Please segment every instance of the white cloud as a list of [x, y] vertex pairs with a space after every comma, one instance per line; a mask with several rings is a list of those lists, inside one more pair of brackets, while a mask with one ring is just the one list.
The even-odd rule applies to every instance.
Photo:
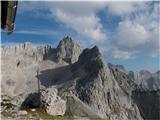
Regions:
[[70, 13], [71, 14], [75, 16], [82, 16], [91, 15], [89, 14], [94, 13], [105, 8], [107, 3], [105, 2], [76, 2], [72, 1], [74, 2], [51, 2], [53, 3], [47, 2], [45, 4], [46, 6], [53, 10], [56, 9], [58, 9], [64, 12]]
[[58, 32], [53, 30], [47, 29], [42, 29], [44, 30], [40, 29], [33, 29], [29, 30], [16, 30], [15, 29], [14, 34], [21, 34], [34, 35], [41, 35], [45, 36], [43, 35], [47, 36], [48, 34], [48, 36], [57, 35], [58, 33]]
[[19, 31], [14, 31], [15, 34], [24, 34], [37, 35], [41, 35], [41, 32], [40, 31], [36, 31], [24, 30], [17, 30]]
[[142, 7], [144, 9], [146, 7], [146, 3], [144, 1], [142, 2], [126, 1], [125, 2], [123, 1], [120, 2], [109, 2], [107, 5], [108, 10], [111, 14], [121, 16], [119, 15], [124, 15], [129, 14], [136, 11], [141, 10]]
[[93, 14], [92, 14], [85, 16], [86, 15], [82, 16], [79, 16], [69, 13], [64, 12], [60, 10], [57, 10], [55, 14], [56, 18], [60, 21], [65, 24], [69, 27], [73, 29], [79, 34], [83, 36], [85, 36], [91, 39], [96, 40], [102, 40], [106, 39], [106, 37], [105, 33], [103, 33], [101, 29], [102, 29], [102, 26], [99, 21], [101, 20], [96, 16]]
[[52, 10], [54, 17], [58, 19], [58, 21], [62, 22], [63, 23], [68, 27], [74, 30], [80, 35], [86, 38], [86, 39], [97, 40], [95, 41], [103, 40], [107, 39], [107, 37], [106, 33], [103, 32], [103, 27], [101, 23], [100, 24], [100, 19], [97, 15], [96, 17], [96, 12], [101, 9], [105, 7], [105, 4], [101, 2], [73, 2], [61, 3], [57, 2], [59, 3], [53, 3], [51, 8], [53, 8], [53, 6], [55, 6], [53, 10]]
[[117, 46], [118, 47], [122, 49], [134, 49], [138, 48], [142, 45], [146, 44], [147, 43], [149, 39], [148, 38], [150, 37], [150, 33], [141, 25], [137, 23], [135, 24], [131, 21], [125, 20], [127, 21], [124, 21], [120, 22], [116, 32], [116, 36], [115, 40], [116, 39], [115, 43]]
[[[160, 12], [158, 8], [158, 4], [157, 3], [151, 4], [148, 3], [146, 7], [144, 9], [142, 8], [138, 8], [141, 10], [139, 11], [134, 12], [134, 16], [133, 14], [129, 14], [124, 17], [123, 18], [121, 22], [119, 22], [118, 26], [116, 29], [116, 30], [113, 35], [114, 35], [112, 42], [112, 46], [117, 49], [115, 51], [119, 50], [119, 56], [120, 55], [127, 55], [131, 57], [126, 57], [126, 59], [131, 58], [133, 57], [131, 56], [135, 56], [135, 57], [141, 54], [152, 57], [155, 57], [159, 55], [160, 51], [160, 27], [160, 23], [159, 25], [160, 20], [158, 17]], [[114, 55], [118, 53], [118, 52], [112, 52], [114, 58], [118, 58], [118, 57]], [[147, 7], [147, 11], [146, 9]]]
[[[22, 12], [27, 11], [31, 11], [36, 13], [37, 10], [42, 9], [47, 9], [51, 12], [50, 17], [50, 18], [57, 19], [57, 20], [73, 30], [83, 37], [87, 39], [96, 40], [96, 41], [108, 39], [106, 33], [103, 32], [103, 26], [100, 22], [100, 19], [97, 15], [96, 17], [96, 12], [101, 9], [105, 8], [105, 6], [106, 6], [104, 2], [24, 2], [24, 3], [22, 2], [20, 6], [20, 11]], [[49, 17], [48, 15], [47, 17]]]
[[151, 32], [150, 40], [148, 46], [146, 46], [146, 51], [153, 57], [159, 56], [160, 58], [160, 25], [156, 25], [158, 26], [152, 31]]
[[134, 58], [134, 55], [133, 57], [134, 53], [126, 51], [121, 50], [116, 48], [111, 48], [109, 51], [111, 54], [113, 58], [118, 59], [123, 59], [124, 60]]

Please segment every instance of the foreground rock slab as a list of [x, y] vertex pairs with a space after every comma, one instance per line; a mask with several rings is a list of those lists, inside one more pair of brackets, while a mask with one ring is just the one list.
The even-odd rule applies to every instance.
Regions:
[[49, 87], [51, 88], [48, 88], [42, 91], [41, 94], [41, 104], [44, 108], [48, 114], [55, 116], [56, 115], [64, 115], [66, 110], [66, 101], [62, 99], [57, 95], [58, 93], [57, 89], [53, 87]]

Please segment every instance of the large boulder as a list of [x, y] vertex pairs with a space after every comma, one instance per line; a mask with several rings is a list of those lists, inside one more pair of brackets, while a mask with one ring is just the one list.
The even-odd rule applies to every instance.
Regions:
[[44, 90], [42, 90], [41, 95], [41, 104], [43, 108], [44, 106], [44, 108], [48, 114], [55, 116], [56, 115], [64, 115], [66, 110], [66, 101], [60, 98], [57, 94], [58, 92], [56, 88], [52, 86], [53, 87], [48, 88]]

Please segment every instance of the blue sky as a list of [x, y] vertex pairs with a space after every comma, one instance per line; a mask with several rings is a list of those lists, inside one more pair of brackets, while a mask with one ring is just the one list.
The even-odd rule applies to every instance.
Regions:
[[160, 54], [160, 42], [159, 38], [160, 26], [160, 21], [159, 16], [160, 10], [160, 6], [158, 2], [50, 2], [37, 2], [33, 1], [27, 2], [22, 1], [24, 2], [19, 2], [15, 25], [16, 25], [15, 30], [12, 34], [8, 36], [3, 31], [1, 34], [1, 42], [2, 46], [10, 44], [14, 44], [26, 42], [31, 42], [34, 44], [49, 44], [56, 47], [60, 40], [65, 36], [70, 36], [74, 39], [80, 44], [82, 48], [98, 45], [102, 52], [105, 58], [106, 62], [110, 62], [114, 64], [120, 64], [124, 66], [129, 70], [136, 70], [147, 69], [154, 72], [160, 67], [159, 60]]

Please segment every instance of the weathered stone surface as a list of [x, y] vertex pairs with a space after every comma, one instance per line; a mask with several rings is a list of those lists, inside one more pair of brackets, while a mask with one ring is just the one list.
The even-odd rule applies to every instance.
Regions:
[[[106, 65], [100, 52], [98, 47], [95, 46], [94, 48], [90, 49], [85, 49], [80, 56], [78, 61], [74, 64], [72, 65], [71, 69], [74, 75], [72, 79], [74, 79], [71, 81], [76, 81], [76, 84], [70, 83], [68, 83], [61, 88], [62, 90], [68, 88], [68, 90], [72, 91], [77, 97], [97, 113], [100, 117], [105, 119], [108, 120], [128, 120], [133, 119], [142, 120], [138, 109], [136, 105], [132, 100], [132, 99], [129, 93], [128, 95], [127, 89], [130, 88], [131, 89], [129, 84], [127, 83], [127, 79], [123, 79], [123, 77], [119, 80], [116, 76], [122, 73], [117, 73], [117, 75], [114, 75], [110, 68]], [[126, 85], [128, 85], [126, 89], [122, 88]], [[120, 82], [123, 82], [121, 86]], [[125, 84], [123, 84], [124, 81]]]
[[93, 118], [97, 118], [101, 117], [95, 112], [97, 111], [95, 111], [88, 106], [88, 105], [84, 103], [78, 98], [74, 95], [73, 94], [71, 95], [67, 95], [66, 98], [67, 103], [66, 104], [67, 108], [66, 109], [66, 113], [64, 114], [71, 116], [77, 116], [86, 117]]
[[136, 90], [132, 92], [132, 97], [138, 106], [139, 109], [142, 116], [145, 120], [159, 120], [160, 118], [160, 113], [159, 115], [160, 111], [160, 90], [154, 91], [146, 91]]
[[57, 61], [61, 61], [63, 60], [68, 63], [71, 64], [77, 61], [79, 56], [81, 52], [81, 49], [78, 43], [75, 42], [72, 38], [67, 36], [68, 37], [64, 37], [63, 40], [61, 40], [57, 48], [56, 49], [56, 55]]
[[[48, 82], [52, 79], [53, 75], [57, 74], [57, 79], [59, 79], [60, 73], [58, 69], [59, 68], [66, 65], [73, 63], [77, 61], [81, 50], [79, 45], [69, 37], [65, 37], [60, 43], [57, 48], [51, 48], [51, 47], [47, 45], [41, 46], [35, 46], [30, 43], [26, 43], [12, 46], [7, 46], [1, 49], [2, 56], [1, 60], [2, 64], [1, 66], [2, 70], [2, 93], [12, 97], [17, 96], [21, 94], [26, 94], [26, 95], [30, 93], [37, 92], [38, 88], [37, 81], [37, 70], [39, 70], [39, 74], [41, 74], [40, 72], [45, 70], [57, 68], [57, 72], [55, 69], [55, 74], [48, 74], [41, 78], [46, 80], [47, 83], [43, 83], [43, 80], [41, 82], [44, 86], [48, 86], [52, 83]], [[53, 60], [59, 59], [60, 60], [58, 63]]]
[[153, 90], [157, 90], [160, 89], [160, 72], [158, 71], [154, 73], [152, 73], [146, 70], [141, 70], [140, 72], [136, 72], [130, 71], [128, 74], [128, 78], [138, 85], [140, 88], [141, 86], [141, 89], [153, 91]]
[[[39, 78], [40, 88], [45, 90], [42, 93], [42, 104], [48, 113], [52, 115], [62, 115], [65, 113], [65, 109], [73, 115], [78, 115], [84, 116], [84, 114], [89, 116], [96, 115], [107, 120], [142, 120], [139, 110], [136, 104], [132, 99], [131, 95], [133, 90], [139, 88], [142, 78], [146, 78], [148, 82], [143, 85], [153, 89], [155, 88], [159, 88], [159, 72], [152, 74], [145, 71], [137, 74], [141, 77], [135, 77], [135, 74], [128, 73], [123, 66], [116, 65], [116, 66], [109, 64], [108, 65], [104, 62], [103, 57], [98, 47], [96, 46], [90, 49], [84, 49], [82, 54], [79, 46], [73, 39], [69, 37], [65, 37], [60, 43], [57, 48], [52, 48], [49, 46], [34, 46], [29, 43], [13, 46], [1, 48], [2, 54], [2, 94], [7, 95], [11, 97], [11, 103], [19, 107], [25, 103], [34, 107], [38, 105], [39, 98], [32, 93], [38, 93], [38, 80]], [[66, 102], [70, 104], [70, 106], [65, 108], [65, 101], [60, 98], [65, 98]], [[70, 93], [74, 96], [67, 97]], [[57, 90], [50, 86], [56, 86]], [[140, 79], [140, 81], [136, 82], [134, 81]], [[151, 78], [157, 79], [155, 80], [149, 78]], [[153, 82], [150, 84], [151, 80]]]
[[42, 91], [41, 94], [41, 104], [44, 108], [48, 114], [53, 115], [64, 115], [66, 110], [66, 101], [62, 100], [57, 94], [58, 93], [56, 88], [52, 87], [50, 88], [48, 88]]
[[45, 55], [45, 50], [46, 52], [49, 47], [47, 46], [34, 46], [30, 43], [26, 43], [22, 44], [13, 46], [9, 46], [2, 48], [2, 56], [1, 60], [2, 64], [1, 69], [2, 67], [2, 92], [3, 94], [7, 94], [8, 96], [13, 97], [22, 94], [27, 94], [29, 93], [37, 90], [37, 83], [36, 72], [38, 68], [38, 67], [43, 60], [43, 56]]

